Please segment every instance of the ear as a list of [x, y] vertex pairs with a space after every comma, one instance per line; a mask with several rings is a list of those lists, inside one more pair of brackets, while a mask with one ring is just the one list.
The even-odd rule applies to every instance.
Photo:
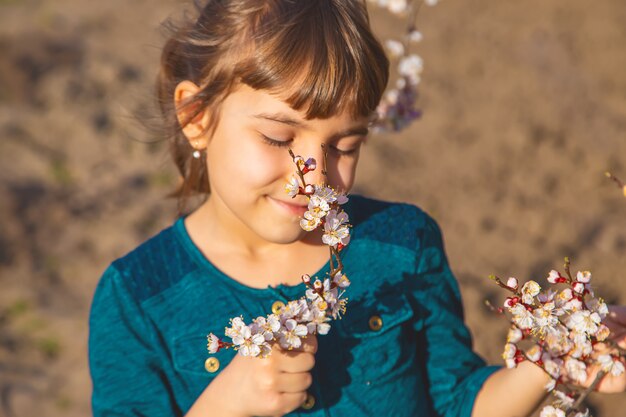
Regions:
[[[182, 131], [189, 141], [192, 147], [198, 150], [205, 149], [208, 143], [208, 139], [205, 134], [209, 122], [208, 111], [205, 110], [201, 112], [182, 128]], [[174, 93], [174, 101], [178, 120], [181, 125], [187, 120], [190, 115], [194, 113], [195, 107], [192, 105], [182, 110], [182, 104], [200, 91], [199, 87], [191, 81], [186, 80], [179, 83], [176, 87]]]

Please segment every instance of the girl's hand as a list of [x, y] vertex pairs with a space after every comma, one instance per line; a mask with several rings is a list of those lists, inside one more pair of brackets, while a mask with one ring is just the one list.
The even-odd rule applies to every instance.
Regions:
[[[286, 351], [275, 344], [270, 356], [265, 359], [236, 355], [207, 388], [193, 406], [187, 416], [200, 415], [239, 417], [261, 416], [280, 417], [300, 407], [307, 398], [307, 390], [312, 382], [311, 371], [315, 363], [314, 355], [317, 350], [317, 337], [309, 334], [299, 350]], [[220, 409], [224, 414], [215, 412]], [[199, 412], [204, 409], [211, 412]]]
[[[606, 318], [605, 324], [611, 329], [611, 339], [619, 346], [623, 349], [626, 349], [626, 306], [609, 306], [609, 313]], [[618, 376], [607, 375], [601, 380], [596, 389], [600, 392], [607, 393], [618, 393], [626, 391], [626, 372]], [[593, 383], [599, 370], [599, 367], [594, 367], [589, 370], [589, 377], [583, 386], [588, 387]], [[605, 344], [599, 344], [595, 347], [598, 354], [607, 353], [611, 349]]]

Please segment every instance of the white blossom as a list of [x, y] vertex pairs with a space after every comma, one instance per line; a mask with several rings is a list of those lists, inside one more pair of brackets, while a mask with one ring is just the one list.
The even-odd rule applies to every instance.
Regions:
[[556, 408], [550, 405], [548, 405], [543, 408], [540, 413], [540, 417], [564, 417], [566, 416], [565, 412], [561, 409], [560, 408]]
[[347, 225], [348, 217], [344, 211], [338, 212], [335, 210], [330, 210], [326, 218], [324, 226], [324, 234], [322, 238], [323, 243], [333, 247], [340, 243], [345, 246], [350, 242], [350, 232]]
[[601, 342], [606, 340], [610, 334], [610, 329], [605, 325], [603, 324], [599, 326], [597, 331], [594, 336], [595, 336], [597, 340]]
[[579, 310], [570, 315], [566, 321], [567, 327], [581, 333], [594, 334], [598, 331], [598, 326], [601, 321], [601, 316], [597, 313], [593, 313], [587, 310]]
[[515, 278], [513, 277], [509, 277], [506, 284], [509, 288], [516, 289], [518, 286], [518, 280]]
[[397, 14], [405, 13], [406, 12], [408, 8], [408, 4], [407, 0], [386, 0], [387, 6], [390, 12]]
[[315, 308], [314, 308], [309, 311], [308, 317], [304, 318], [303, 316], [303, 320], [307, 322], [306, 326], [309, 334], [316, 334], [324, 335], [328, 333], [331, 327], [329, 323], [330, 319], [331, 318], [327, 317], [325, 311], [321, 311]]
[[553, 301], [557, 292], [552, 289], [547, 290], [549, 291], [539, 293], [537, 296], [538, 301], [542, 303], [547, 303]]
[[603, 371], [607, 372], [614, 376], [619, 376], [624, 373], [624, 364], [620, 361], [612, 356], [607, 354], [602, 355], [598, 356], [597, 361]]
[[307, 231], [311, 231], [315, 229], [321, 224], [321, 220], [320, 218], [313, 215], [312, 215], [310, 211], [308, 211], [304, 213], [303, 217], [300, 221], [300, 225], [303, 230]]
[[569, 376], [574, 380], [579, 383], [584, 383], [587, 379], [586, 364], [583, 362], [576, 359], [570, 358], [565, 359], [565, 368]]
[[534, 297], [538, 295], [541, 289], [541, 288], [537, 282], [531, 280], [531, 281], [526, 282], [523, 286], [521, 290], [522, 294], [522, 301], [526, 304], [533, 304]]
[[513, 314], [512, 319], [515, 324], [521, 329], [523, 330], [527, 329], [531, 329], [534, 325], [534, 318], [532, 314], [526, 308], [526, 307], [520, 304], [517, 304], [511, 308], [510, 311]]
[[351, 284], [349, 279], [348, 278], [342, 271], [338, 271], [333, 278], [333, 282], [340, 288], [346, 288]]
[[285, 186], [285, 190], [290, 197], [294, 197], [294, 196], [298, 195], [300, 187], [298, 180], [295, 176], [292, 176], [289, 181]]
[[413, 30], [409, 33], [408, 37], [410, 42], [414, 43], [418, 43], [422, 41], [423, 40], [423, 36], [421, 32], [417, 30]]
[[608, 314], [608, 307], [606, 303], [601, 299], [597, 298], [591, 298], [586, 303], [588, 308], [592, 311], [598, 313], [598, 314], [601, 318], [605, 318]]
[[336, 202], [341, 205], [346, 203], [349, 199], [342, 193], [338, 192], [331, 187], [328, 186], [316, 185], [314, 195], [326, 201], [329, 205]]
[[503, 359], [512, 359], [516, 356], [517, 350], [518, 350], [516, 345], [511, 343], [506, 343], [508, 344], [505, 344], [504, 352], [502, 354]]
[[589, 271], [579, 271], [577, 274], [576, 281], [583, 283], [589, 283], [591, 279], [591, 272]]
[[234, 347], [244, 356], [263, 356], [269, 353], [269, 345], [267, 344], [263, 335], [256, 327], [254, 329], [244, 323], [242, 317], [237, 317], [231, 320], [231, 328], [227, 328], [225, 332], [226, 335], [232, 338]]
[[210, 354], [214, 354], [218, 352], [220, 348], [219, 343], [219, 338], [212, 333], [209, 333], [208, 338], [207, 336], [208, 344], [208, 350]]
[[542, 336], [552, 331], [555, 325], [556, 325], [560, 322], [554, 313], [554, 309], [555, 305], [553, 302], [548, 302], [540, 307], [533, 310], [533, 316], [534, 318], [532, 327], [533, 331], [537, 333]]
[[299, 324], [296, 320], [292, 319], [285, 320], [285, 322], [283, 327], [280, 332], [280, 337], [279, 342], [281, 347], [289, 350], [300, 347], [302, 343], [301, 338], [306, 336], [308, 333], [307, 327], [303, 324]]
[[551, 270], [547, 278], [547, 281], [552, 284], [554, 284], [562, 280], [562, 278], [563, 278], [559, 272], [555, 270]]
[[411, 54], [404, 57], [399, 61], [398, 66], [398, 71], [400, 75], [405, 77], [414, 85], [418, 84], [420, 79], [420, 75], [423, 70], [423, 62], [422, 58], [415, 54]]
[[310, 197], [308, 204], [308, 209], [307, 213], [310, 213], [311, 216], [319, 218], [326, 216], [330, 209], [329, 201], [319, 195], [315, 194]]
[[574, 346], [573, 342], [568, 338], [569, 330], [560, 323], [549, 332], [545, 336], [544, 341], [547, 348], [551, 355], [556, 356], [561, 356], [568, 353]]
[[575, 402], [575, 399], [563, 392], [558, 390], [553, 392], [553, 394], [558, 398], [555, 402], [555, 404], [566, 409], [571, 408]]
[[257, 327], [259, 332], [263, 335], [266, 341], [274, 340], [274, 334], [279, 331], [281, 325], [280, 320], [278, 316], [274, 314], [271, 314], [266, 317], [259, 317], [253, 320], [253, 325]]
[[571, 331], [568, 337], [575, 343], [571, 349], [568, 353], [571, 357], [578, 359], [584, 357], [588, 355], [593, 351], [593, 347], [591, 343], [587, 334], [583, 332]]
[[575, 282], [572, 286], [572, 288], [576, 293], [581, 294], [584, 292], [585, 288], [585, 284], [584, 284], [580, 282]]
[[523, 334], [521, 330], [516, 327], [511, 327], [513, 328], [510, 328], [508, 333], [507, 336], [507, 342], [510, 343], [515, 344], [522, 340], [523, 336]]
[[386, 41], [385, 42], [385, 46], [388, 51], [393, 58], [397, 58], [403, 55], [404, 53], [404, 45], [400, 42], [396, 40], [390, 39]]
[[542, 361], [544, 364], [544, 369], [552, 378], [557, 379], [561, 376], [561, 372], [564, 363], [562, 359], [558, 358], [553, 358], [545, 351], [542, 356]]
[[292, 300], [287, 303], [280, 311], [279, 316], [281, 322], [286, 322], [287, 320], [297, 318], [305, 312], [308, 308], [306, 301], [302, 299], [297, 300]]
[[538, 345], [533, 345], [526, 353], [527, 358], [532, 362], [536, 362], [540, 360], [542, 352], [541, 347]]

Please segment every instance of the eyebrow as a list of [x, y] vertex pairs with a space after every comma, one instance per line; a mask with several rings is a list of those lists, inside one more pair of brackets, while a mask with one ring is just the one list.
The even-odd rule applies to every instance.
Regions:
[[[274, 114], [264, 113], [260, 113], [253, 116], [255, 118], [263, 119], [281, 123], [291, 126], [303, 128], [307, 128], [307, 125], [301, 121], [293, 118], [285, 114], [279, 113]], [[369, 132], [369, 128], [365, 126], [358, 126], [341, 131], [334, 135], [333, 135], [332, 139], [338, 139], [344, 137], [359, 135], [366, 136]]]

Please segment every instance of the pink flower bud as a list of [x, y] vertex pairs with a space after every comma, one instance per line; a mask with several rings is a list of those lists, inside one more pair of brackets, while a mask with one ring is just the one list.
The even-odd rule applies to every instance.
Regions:
[[303, 282], [307, 284], [310, 283], [311, 278], [310, 275], [306, 274], [303, 274], [301, 278]]
[[591, 273], [588, 271], [579, 272], [577, 274], [577, 278], [575, 279], [579, 282], [584, 283], [589, 283], [591, 279]]
[[561, 276], [559, 272], [555, 270], [551, 270], [547, 279], [548, 282], [553, 284], [557, 283], [558, 278], [562, 277]]
[[506, 284], [509, 288], [516, 289], [518, 286], [518, 280], [515, 278], [513, 277], [509, 277]]
[[316, 160], [313, 158], [308, 158], [305, 163], [305, 167], [307, 167], [309, 171], [312, 171], [316, 169]]
[[573, 297], [573, 293], [571, 289], [569, 287], [561, 292], [559, 296], [562, 300], [567, 301], [568, 301]]
[[318, 279], [316, 279], [314, 283], [314, 287], [317, 291], [318, 290], [322, 288], [322, 282]]
[[310, 195], [314, 193], [315, 191], [315, 189], [313, 185], [311, 184], [307, 184], [304, 189], [304, 193], [307, 195]]
[[515, 344], [522, 340], [523, 338], [523, 334], [521, 330], [515, 327], [514, 327], [509, 330], [507, 337], [507, 342], [510, 343]]
[[504, 307], [510, 308], [514, 306], [519, 302], [519, 298], [517, 297], [507, 297], [504, 303]]
[[542, 351], [540, 347], [541, 346], [535, 345], [529, 349], [526, 354], [527, 354], [528, 359], [532, 361], [532, 362], [536, 362], [540, 360]]
[[601, 324], [598, 329], [598, 330], [595, 335], [598, 341], [603, 341], [607, 339], [610, 334], [610, 330], [608, 327], [603, 324]]
[[585, 285], [584, 284], [580, 282], [576, 282], [572, 287], [572, 288], [576, 293], [581, 294], [583, 293], [585, 289]]
[[300, 156], [298, 155], [293, 158], [294, 163], [299, 167], [301, 167], [303, 166], [305, 162], [303, 158]]

